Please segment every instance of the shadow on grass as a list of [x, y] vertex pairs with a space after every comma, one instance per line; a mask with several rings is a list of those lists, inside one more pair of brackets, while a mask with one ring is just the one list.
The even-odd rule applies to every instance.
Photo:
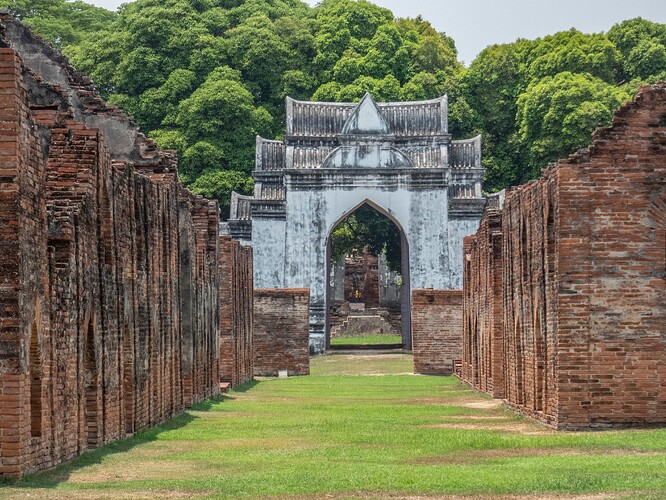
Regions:
[[[0, 487], [29, 488], [55, 488], [60, 483], [68, 480], [73, 473], [85, 467], [101, 463], [108, 456], [128, 452], [137, 446], [154, 441], [162, 433], [183, 428], [200, 417], [191, 414], [190, 411], [208, 411], [215, 405], [229, 398], [224, 394], [195, 404], [182, 414], [154, 427], [139, 431], [132, 437], [112, 442], [99, 448], [85, 452], [71, 461], [48, 470], [34, 473], [19, 479], [0, 478]], [[235, 390], [245, 392], [257, 383], [252, 381]]]
[[255, 380], [251, 380], [242, 385], [232, 389], [232, 393], [228, 394], [222, 394], [219, 396], [193, 405], [189, 410], [196, 411], [211, 411], [220, 403], [233, 398], [233, 393], [245, 393], [260, 383], [260, 381]]
[[255, 387], [261, 383], [260, 381], [256, 380], [252, 379], [254, 380], [249, 381], [242, 385], [236, 388], [234, 388], [234, 392], [240, 393], [244, 393]]

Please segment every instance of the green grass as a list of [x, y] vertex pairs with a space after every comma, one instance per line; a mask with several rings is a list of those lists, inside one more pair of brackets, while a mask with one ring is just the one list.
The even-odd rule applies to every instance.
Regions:
[[413, 359], [412, 355], [400, 353], [393, 353], [380, 356], [359, 351], [355, 354], [351, 355], [340, 354], [333, 352], [324, 357], [313, 358], [311, 362], [311, 376], [334, 375], [386, 375], [411, 374], [413, 370]]
[[[312, 376], [262, 380], [238, 389], [221, 398], [203, 404], [161, 426], [87, 454], [69, 464], [0, 487], [0, 498], [163, 498], [284, 498], [294, 494], [304, 498], [329, 498], [449, 495], [526, 495], [533, 499], [555, 494], [567, 498], [580, 494], [619, 493], [619, 497], [666, 498], [666, 429], [577, 433], [554, 432], [522, 419], [489, 398], [468, 389], [452, 377], [434, 377], [399, 374], [408, 364], [408, 355], [393, 355], [374, 362], [367, 357], [334, 355], [313, 359]], [[350, 373], [365, 365], [392, 374], [383, 376], [331, 375], [331, 366]]]
[[369, 335], [357, 337], [339, 337], [331, 339], [331, 345], [365, 345], [388, 344], [395, 344], [402, 343], [402, 336], [396, 335], [374, 334], [376, 335]]

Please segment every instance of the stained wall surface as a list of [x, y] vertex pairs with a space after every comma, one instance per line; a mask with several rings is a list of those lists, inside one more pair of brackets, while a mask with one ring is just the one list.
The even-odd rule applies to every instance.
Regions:
[[[0, 476], [18, 476], [64, 462], [88, 450], [167, 420], [190, 404], [218, 394], [220, 373], [218, 328], [221, 303], [217, 203], [192, 195], [178, 184], [175, 153], [157, 149], [124, 114], [100, 100], [89, 79], [69, 66], [67, 60], [6, 15], [0, 18]], [[234, 249], [232, 272], [244, 273], [234, 286], [246, 294], [234, 310], [247, 316], [251, 301], [251, 257], [246, 250]], [[236, 334], [246, 340], [251, 331]], [[237, 376], [247, 377], [247, 366]]]
[[[495, 391], [500, 383], [504, 388], [495, 393], [526, 414], [560, 428], [569, 428], [664, 424], [666, 418], [666, 84], [643, 88], [633, 101], [621, 107], [614, 115], [612, 126], [595, 132], [591, 146], [546, 169], [541, 179], [509, 191], [501, 210], [487, 209], [476, 237], [466, 241], [465, 299], [463, 379], [484, 390]], [[487, 298], [492, 298], [493, 307], [482, 307]], [[496, 238], [502, 238], [501, 250], [496, 245]], [[500, 357], [501, 369], [492, 364]], [[501, 217], [501, 233], [496, 218]]]

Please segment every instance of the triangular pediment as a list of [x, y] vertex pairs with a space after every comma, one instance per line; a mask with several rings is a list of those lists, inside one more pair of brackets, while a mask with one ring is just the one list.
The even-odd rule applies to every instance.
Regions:
[[360, 135], [389, 134], [389, 129], [388, 124], [370, 93], [366, 93], [344, 125], [342, 132], [345, 135]]

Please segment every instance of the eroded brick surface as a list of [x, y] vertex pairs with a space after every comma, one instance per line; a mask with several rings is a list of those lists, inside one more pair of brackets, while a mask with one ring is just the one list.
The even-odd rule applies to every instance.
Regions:
[[220, 381], [230, 383], [232, 387], [238, 386], [252, 379], [254, 374], [253, 353], [253, 283], [252, 250], [227, 236], [221, 236], [220, 241], [220, 268], [219, 272], [221, 281], [220, 294]]
[[254, 294], [254, 374], [260, 376], [277, 376], [279, 370], [287, 370], [289, 375], [309, 375], [309, 316], [310, 294], [309, 289], [255, 289]]
[[[504, 396], [504, 357], [502, 321], [503, 307], [502, 284], [503, 275], [502, 244], [502, 215], [500, 210], [488, 209], [475, 236], [466, 237], [464, 243], [465, 250], [463, 303], [464, 317], [463, 329], [468, 340], [463, 346], [462, 378], [473, 383], [478, 388], [500, 398]], [[475, 332], [475, 336], [468, 333]]]
[[[0, 353], [0, 475], [18, 476], [64, 462], [90, 449], [161, 422], [182, 411], [186, 406], [219, 393], [219, 314], [231, 302], [234, 321], [245, 322], [251, 313], [251, 252], [225, 241], [220, 252], [217, 204], [193, 195], [178, 184], [175, 153], [156, 149], [118, 109], [105, 105], [85, 75], [76, 72], [61, 55], [30, 35], [23, 25], [0, 15]], [[236, 323], [232, 335], [237, 339], [234, 354], [243, 353], [245, 366], [233, 370], [237, 381], [247, 379], [251, 329], [240, 330]], [[229, 254], [234, 283], [221, 289], [228, 294], [220, 301], [220, 267]]]
[[415, 289], [412, 293], [412, 347], [414, 359], [414, 372], [420, 374], [443, 375], [450, 375], [453, 371], [453, 360], [461, 358], [462, 338], [462, 290], [447, 290]]
[[[503, 389], [495, 393], [524, 413], [561, 428], [666, 424], [666, 84], [643, 88], [635, 100], [621, 107], [615, 114], [612, 127], [596, 131], [591, 146], [545, 170], [541, 179], [509, 191], [500, 214], [487, 209], [479, 233], [466, 242], [464, 379], [483, 390], [494, 391], [501, 382]], [[496, 217], [501, 217], [501, 248], [489, 247], [497, 233]], [[500, 371], [492, 365], [497, 358], [502, 358]], [[502, 259], [501, 271], [496, 265], [496, 259]], [[492, 224], [494, 237], [487, 230]]]

